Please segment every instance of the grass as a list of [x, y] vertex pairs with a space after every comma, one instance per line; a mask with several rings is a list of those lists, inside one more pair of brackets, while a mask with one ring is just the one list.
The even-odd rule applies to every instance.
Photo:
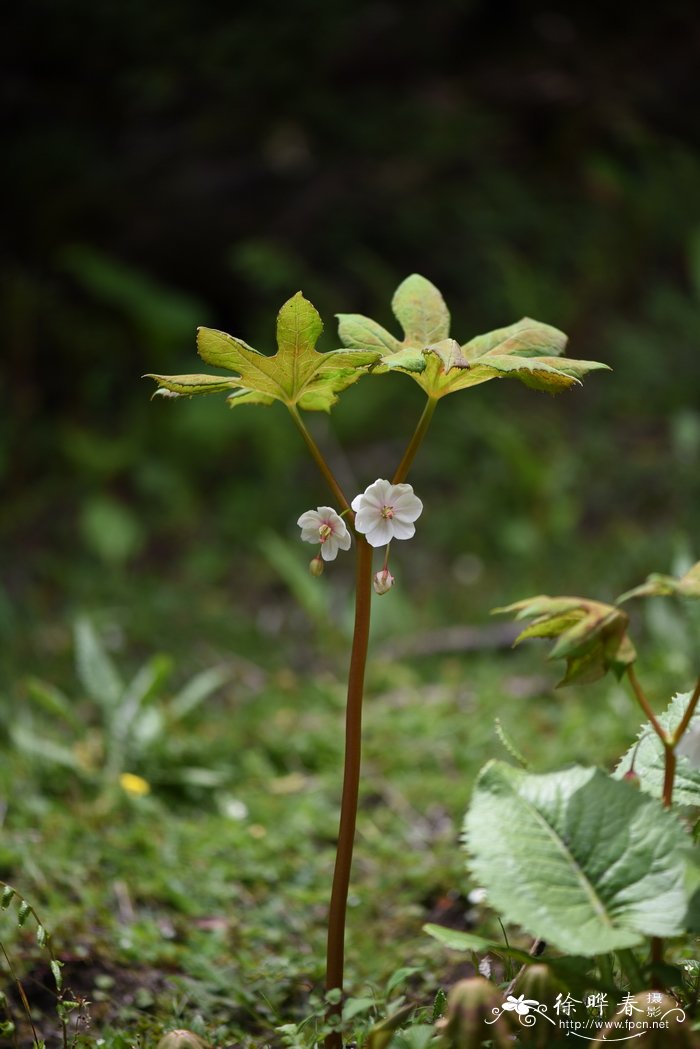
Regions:
[[[341, 771], [344, 694], [342, 641], [329, 639], [315, 652], [304, 621], [285, 667], [287, 652], [259, 641], [255, 651], [239, 637], [241, 655], [205, 650], [230, 671], [229, 681], [182, 719], [168, 719], [176, 690], [168, 686], [145, 704], [159, 713], [161, 727], [156, 741], [133, 751], [128, 769], [151, 783], [151, 793], [140, 797], [99, 783], [99, 767], [106, 748], [104, 717], [65, 667], [62, 680], [81, 727], [62, 725], [33, 707], [30, 699], [5, 705], [5, 733], [24, 720], [33, 733], [48, 736], [73, 754], [74, 769], [8, 745], [1, 775], [6, 807], [0, 851], [0, 875], [33, 903], [52, 934], [68, 988], [91, 1003], [83, 1044], [111, 1048], [152, 1045], [169, 1027], [188, 1027], [218, 1046], [281, 1045], [275, 1027], [300, 1021], [313, 1011], [323, 974], [326, 908], [334, 853]], [[628, 696], [611, 680], [583, 690], [552, 691], [556, 678], [538, 650], [460, 652], [393, 658], [380, 636], [392, 623], [380, 624], [366, 695], [364, 773], [349, 921], [347, 985], [352, 995], [365, 1000], [358, 1022], [405, 996], [429, 1013], [436, 993], [465, 971], [467, 959], [438, 945], [421, 931], [425, 921], [443, 921], [464, 929], [484, 920], [466, 897], [471, 887], [459, 842], [460, 826], [475, 775], [489, 756], [507, 756], [494, 728], [495, 717], [534, 768], [545, 770], [578, 761], [610, 766], [629, 744], [641, 720]], [[29, 925], [19, 931], [11, 909], [2, 916], [1, 938], [25, 987], [37, 1026], [49, 1045], [59, 1045], [48, 964]], [[421, 624], [398, 605], [382, 607], [408, 630]], [[25, 1045], [30, 1043], [16, 998], [9, 1000]], [[653, 680], [664, 688], [668, 668], [657, 658]], [[202, 654], [192, 647], [181, 660], [193, 664]], [[120, 659], [138, 665], [128, 647]]]

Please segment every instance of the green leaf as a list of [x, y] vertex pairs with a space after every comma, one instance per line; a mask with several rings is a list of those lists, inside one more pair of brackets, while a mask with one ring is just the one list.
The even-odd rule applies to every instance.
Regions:
[[77, 730], [82, 731], [84, 727], [84, 723], [73, 710], [70, 700], [63, 692], [51, 684], [40, 679], [31, 677], [26, 682], [29, 695], [34, 700], [51, 716], [60, 718]]
[[450, 929], [436, 924], [429, 923], [423, 926], [423, 931], [450, 949], [461, 952], [492, 953], [502, 957], [509, 957], [523, 964], [531, 964], [535, 959], [525, 951], [511, 947], [507, 944], [485, 939], [479, 936], [457, 930]]
[[344, 1002], [342, 1014], [344, 1023], [348, 1022], [357, 1016], [370, 1011], [376, 1006], [376, 1002], [374, 998], [350, 997]]
[[[633, 767], [638, 776], [641, 790], [657, 798], [662, 798], [665, 767], [664, 750], [661, 741], [648, 722], [642, 726], [638, 735], [638, 742], [632, 745], [617, 765], [614, 774], [616, 778], [621, 778]], [[672, 801], [677, 805], [700, 806], [700, 768], [695, 768], [686, 756], [678, 754]], [[665, 730], [672, 732], [678, 727], [690, 702], [692, 693], [676, 694], [666, 710], [656, 718]], [[687, 731], [700, 731], [700, 709], [696, 709]]]
[[535, 389], [556, 393], [579, 384], [584, 376], [593, 370], [608, 369], [600, 362], [559, 359], [566, 347], [567, 335], [553, 327], [526, 317], [512, 325], [478, 336], [461, 346], [449, 336], [450, 317], [440, 291], [424, 278], [414, 273], [399, 286], [392, 301], [392, 308], [404, 331], [404, 340], [399, 340], [374, 321], [359, 315], [339, 315], [339, 336], [344, 345], [356, 349], [374, 349], [383, 354], [372, 370], [377, 373], [399, 371], [410, 375], [433, 400], [496, 378], [515, 378]]
[[387, 353], [393, 354], [401, 350], [401, 342], [375, 321], [362, 315], [352, 314], [336, 314], [339, 324], [339, 334], [343, 345], [353, 349], [375, 349], [383, 355]]
[[63, 984], [63, 980], [61, 970], [63, 964], [61, 961], [51, 958], [50, 965], [51, 970], [57, 990], [60, 992]]
[[700, 562], [697, 562], [680, 578], [654, 573], [649, 575], [645, 583], [625, 593], [617, 599], [619, 604], [633, 597], [648, 596], [676, 596], [688, 598], [700, 598]]
[[427, 364], [424, 351], [411, 347], [407, 347], [383, 358], [379, 364], [372, 370], [379, 373], [389, 370], [395, 370], [407, 372], [421, 372], [425, 371]]
[[648, 936], [672, 936], [682, 934], [688, 903], [685, 887], [688, 839], [672, 813], [625, 782], [615, 780], [596, 769], [578, 767], [545, 775], [533, 775], [499, 762], [490, 762], [480, 774], [465, 822], [465, 839], [471, 870], [503, 917], [566, 952], [587, 956], [635, 946]]
[[550, 660], [565, 659], [567, 663], [566, 674], [559, 684], [586, 683], [597, 680], [611, 669], [619, 677], [636, 658], [636, 652], [627, 634], [629, 619], [626, 613], [616, 606], [577, 597], [552, 597], [541, 595], [493, 610], [497, 613], [516, 613], [515, 619], [534, 618], [533, 623], [522, 631], [514, 644], [533, 637], [558, 638], [549, 656]]
[[90, 697], [104, 709], [111, 711], [118, 705], [124, 688], [123, 683], [113, 663], [92, 624], [87, 618], [81, 618], [75, 624], [75, 653], [77, 672], [81, 683]]
[[204, 327], [198, 328], [197, 345], [199, 354], [207, 364], [236, 373], [234, 378], [202, 375], [184, 376], [150, 375], [162, 388], [181, 395], [228, 391], [231, 408], [246, 404], [269, 405], [277, 399], [289, 407], [328, 411], [337, 400], [337, 394], [360, 378], [369, 366], [380, 360], [384, 349], [346, 349], [320, 353], [314, 348], [323, 328], [320, 316], [311, 303], [299, 292], [282, 306], [277, 321], [277, 353], [268, 357], [244, 342], [224, 332]]
[[395, 1032], [401, 1028], [414, 1011], [415, 1005], [410, 1004], [401, 1007], [395, 1012], [372, 1027], [368, 1033], [365, 1043], [366, 1049], [386, 1049], [391, 1043]]
[[465, 356], [471, 361], [489, 354], [528, 356], [558, 356], [564, 353], [569, 338], [562, 332], [554, 327], [537, 321], [526, 316], [514, 324], [475, 337], [462, 347]]
[[165, 396], [164, 391], [181, 396], [191, 396], [203, 394], [218, 393], [230, 391], [239, 385], [236, 381], [222, 377], [203, 374], [182, 375], [170, 376], [147, 373], [143, 378], [152, 378], [159, 383], [160, 389], [156, 390], [153, 396]]
[[455, 369], [465, 369], [469, 368], [469, 362], [458, 343], [453, 339], [447, 338], [439, 342], [435, 343], [426, 347], [426, 353], [432, 353], [437, 357], [440, 363], [441, 370], [445, 375]]
[[179, 720], [186, 717], [215, 692], [231, 679], [231, 671], [224, 666], [215, 666], [204, 670], [198, 673], [189, 680], [171, 700], [169, 708], [169, 713], [172, 719]]
[[403, 328], [406, 344], [423, 348], [447, 338], [449, 334], [450, 324], [450, 315], [441, 293], [429, 280], [417, 274], [412, 274], [403, 281], [395, 291], [392, 301], [392, 311]]

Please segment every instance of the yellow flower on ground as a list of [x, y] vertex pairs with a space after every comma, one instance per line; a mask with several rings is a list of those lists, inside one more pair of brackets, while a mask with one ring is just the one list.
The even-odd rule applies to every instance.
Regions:
[[125, 792], [130, 795], [136, 797], [141, 797], [147, 795], [151, 792], [151, 787], [148, 781], [140, 776], [130, 773], [122, 773], [119, 778], [120, 785]]

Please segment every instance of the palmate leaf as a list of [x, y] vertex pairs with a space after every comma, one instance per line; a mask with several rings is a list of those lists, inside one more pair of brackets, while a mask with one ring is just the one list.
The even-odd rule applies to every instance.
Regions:
[[505, 918], [565, 952], [590, 956], [639, 944], [648, 936], [671, 936], [683, 933], [689, 909], [687, 877], [691, 853], [687, 836], [673, 814], [629, 784], [612, 779], [599, 770], [577, 766], [561, 772], [534, 775], [493, 760], [480, 773], [465, 821], [465, 843], [469, 856], [468, 865], [492, 904]]
[[[620, 779], [633, 768], [639, 779], [639, 785], [642, 790], [658, 798], [662, 797], [665, 772], [665, 760], [663, 744], [648, 721], [640, 730], [637, 742], [632, 745], [616, 767], [614, 775]], [[675, 804], [690, 806], [700, 806], [700, 768], [694, 767], [687, 757], [677, 753], [677, 762], [672, 799]], [[658, 716], [657, 720], [666, 731], [673, 732], [679, 725], [691, 699], [691, 693], [676, 695], [665, 712]], [[696, 709], [691, 719], [687, 732], [692, 733], [700, 731], [700, 709]]]
[[515, 645], [528, 638], [558, 638], [547, 659], [565, 659], [567, 664], [566, 674], [559, 684], [588, 683], [596, 680], [611, 670], [619, 677], [636, 658], [636, 651], [627, 634], [629, 618], [619, 607], [577, 597], [552, 597], [541, 595], [493, 610], [497, 613], [515, 613], [516, 620], [532, 618], [533, 622], [516, 638]]
[[450, 314], [438, 289], [424, 277], [414, 273], [401, 283], [392, 300], [392, 309], [403, 330], [403, 339], [397, 338], [372, 319], [357, 314], [339, 314], [339, 335], [343, 345], [357, 350], [372, 349], [382, 352], [381, 360], [373, 367], [373, 372], [398, 371], [408, 374], [434, 399], [497, 378], [516, 378], [533, 388], [555, 393], [578, 384], [587, 372], [608, 368], [600, 362], [559, 359], [566, 348], [567, 337], [558, 329], [530, 318], [524, 318], [512, 325], [476, 337], [462, 345], [449, 338]]
[[229, 406], [234, 407], [245, 404], [270, 405], [277, 399], [291, 408], [328, 411], [337, 400], [337, 394], [360, 378], [369, 366], [380, 360], [383, 351], [379, 349], [343, 349], [320, 354], [315, 347], [323, 327], [319, 313], [299, 292], [282, 306], [277, 321], [277, 353], [268, 357], [239, 339], [218, 330], [203, 327], [198, 329], [197, 346], [200, 357], [209, 365], [235, 373], [232, 377], [208, 375], [190, 375], [170, 376], [149, 374], [159, 385], [157, 393], [183, 396], [227, 392]]
[[679, 578], [656, 573], [650, 574], [645, 582], [639, 586], [628, 591], [618, 598], [618, 602], [623, 602], [633, 597], [650, 596], [676, 596], [690, 598], [700, 598], [700, 562], [696, 562], [684, 575]]

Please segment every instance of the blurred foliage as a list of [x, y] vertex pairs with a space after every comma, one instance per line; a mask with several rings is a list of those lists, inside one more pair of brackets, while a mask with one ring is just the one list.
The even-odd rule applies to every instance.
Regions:
[[[690, 2], [628, 18], [576, 4], [560, 9], [524, 3], [443, 2], [411, 13], [395, 2], [239, 5], [229, 12], [183, 0], [142, 6], [38, 3], [14, 8], [3, 91], [16, 120], [5, 153], [5, 173], [14, 186], [0, 296], [5, 326], [0, 531], [6, 561], [0, 605], [0, 636], [19, 663], [38, 650], [21, 642], [30, 624], [64, 617], [83, 606], [114, 604], [143, 619], [144, 640], [161, 646], [155, 619], [186, 620], [178, 595], [185, 587], [202, 629], [237, 595], [242, 629], [260, 605], [284, 592], [273, 567], [255, 553], [263, 531], [292, 535], [297, 513], [327, 497], [281, 407], [230, 413], [222, 402], [150, 403], [144, 371], [191, 371], [196, 324], [213, 325], [272, 349], [276, 310], [301, 286], [327, 323], [320, 348], [336, 348], [335, 311], [361, 311], [387, 324], [390, 293], [407, 272], [423, 272], [443, 289], [457, 329], [467, 337], [531, 314], [569, 332], [571, 356], [604, 360], [615, 369], [556, 401], [500, 382], [440, 406], [428, 444], [415, 464], [414, 481], [427, 506], [422, 546], [402, 573], [422, 599], [439, 587], [459, 616], [537, 589], [581, 590], [580, 580], [603, 575], [599, 547], [608, 544], [610, 596], [652, 569], [661, 571], [700, 534], [700, 356], [700, 178], [693, 37], [700, 16]], [[348, 453], [341, 453], [326, 419], [310, 421], [344, 481], [357, 490], [393, 465], [421, 405], [401, 376], [349, 389], [330, 421]], [[570, 559], [573, 540], [587, 539], [591, 555]], [[476, 586], [462, 582], [476, 565], [486, 566]]]

